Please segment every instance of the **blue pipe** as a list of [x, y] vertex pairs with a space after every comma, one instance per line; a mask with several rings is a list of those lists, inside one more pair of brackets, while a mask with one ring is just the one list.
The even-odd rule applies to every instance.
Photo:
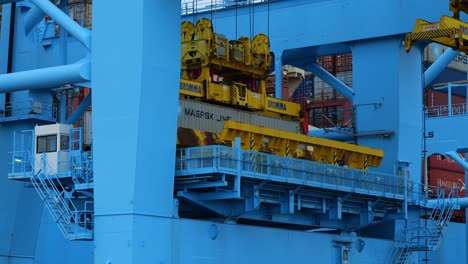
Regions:
[[67, 124], [72, 124], [76, 122], [84, 113], [88, 108], [91, 105], [92, 101], [91, 92], [80, 104], [73, 112], [65, 121], [64, 123]]
[[53, 88], [62, 86], [66, 84], [85, 82], [91, 80], [91, 71], [89, 61], [82, 62], [68, 65], [32, 70], [0, 75], [0, 93], [13, 92], [23, 90], [33, 90]]
[[89, 50], [91, 50], [91, 31], [80, 26], [76, 22], [63, 12], [56, 6], [48, 0], [31, 0], [34, 4], [61, 26], [69, 33], [73, 36]]
[[467, 208], [468, 206], [468, 197], [459, 197], [461, 198], [443, 199], [431, 199], [426, 202], [425, 207], [430, 208], [434, 208], [435, 206], [447, 203], [455, 203], [455, 204], [460, 206], [460, 208]]
[[282, 54], [282, 50], [281, 52], [277, 52], [277, 57], [275, 57], [275, 61], [272, 63], [275, 63], [275, 98], [287, 100], [290, 98], [283, 98], [282, 91], [282, 81], [283, 69]]
[[30, 10], [28, 12], [24, 17], [24, 23], [25, 33], [28, 34], [31, 32], [31, 31], [39, 22], [45, 15], [43, 11], [36, 6], [32, 6]]
[[468, 171], [468, 163], [463, 159], [465, 158], [460, 157], [457, 152], [451, 151], [450, 152], [446, 152], [445, 155], [449, 157], [453, 160], [458, 164], [463, 167], [464, 170], [467, 171]]
[[424, 73], [425, 83], [424, 82], [425, 86], [426, 86], [432, 82], [447, 66], [454, 58], [458, 55], [459, 51], [455, 51], [450, 48], [448, 48]]
[[[455, 152], [453, 151], [449, 151], [451, 152], [446, 152], [445, 155], [449, 157], [461, 166], [462, 166], [465, 171], [467, 171], [468, 169], [468, 163]], [[455, 198], [451, 198], [453, 199], [444, 199], [441, 201], [437, 199], [428, 200], [426, 204], [426, 207], [432, 208], [438, 204], [443, 203], [453, 203]], [[463, 197], [461, 198], [456, 198], [456, 203], [462, 208], [467, 208], [468, 206], [468, 197]]]
[[334, 76], [321, 67], [318, 63], [314, 62], [310, 65], [309, 64], [309, 69], [321, 79], [332, 87], [345, 97], [352, 102], [354, 93], [352, 89], [350, 88], [345, 84], [339, 80]]
[[320, 138], [324, 138], [332, 140], [344, 141], [351, 141], [353, 140], [353, 136], [352, 135], [336, 132], [332, 130], [328, 129], [315, 129], [313, 130], [309, 130], [308, 136], [318, 137]]

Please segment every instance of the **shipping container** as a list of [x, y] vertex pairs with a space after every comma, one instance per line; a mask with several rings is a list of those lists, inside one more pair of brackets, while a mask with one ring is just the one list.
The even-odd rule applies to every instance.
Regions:
[[81, 1], [81, 2], [69, 4], [68, 8], [69, 16], [75, 21], [82, 26], [88, 28], [90, 28], [92, 24], [92, 4], [88, 2], [85, 2]]
[[267, 116], [248, 111], [241, 110], [225, 106], [210, 104], [202, 102], [182, 99], [179, 100], [179, 109], [178, 126], [180, 127], [200, 130], [220, 134], [222, 131], [224, 125], [224, 121], [228, 120], [232, 120], [244, 123], [253, 124], [259, 126], [298, 133], [302, 133], [300, 121], [291, 121]]
[[88, 3], [91, 4], [92, 2], [92, 0], [68, 0], [68, 3], [69, 5], [74, 4]]
[[[467, 76], [466, 72], [464, 72], [448, 68], [445, 68], [431, 83], [427, 84], [426, 83], [426, 88], [432, 88], [433, 85], [436, 84], [459, 81], [468, 79], [467, 78]], [[423, 64], [423, 67], [424, 71], [428, 69], [432, 64], [427, 62]]]
[[327, 55], [325, 56], [321, 56], [317, 58], [317, 62], [322, 68], [331, 73], [335, 73], [335, 56], [333, 55]]
[[336, 55], [336, 61], [335, 65], [336, 65], [335, 69], [337, 73], [342, 72], [347, 72], [352, 71], [352, 53], [346, 53], [344, 54], [340, 54]]
[[299, 87], [298, 87], [294, 93], [293, 97], [295, 102], [300, 103], [304, 100], [311, 99], [313, 98], [314, 88], [314, 75], [310, 73], [306, 73], [304, 80], [302, 82]]
[[83, 116], [83, 143], [85, 146], [91, 146], [92, 144], [92, 111], [89, 111], [89, 110], [85, 112]]
[[434, 187], [442, 188], [448, 190], [446, 191], [447, 195], [450, 188], [458, 188], [459, 192], [459, 197], [465, 197], [465, 177], [464, 173], [457, 172], [444, 170], [440, 169], [430, 168], [428, 170], [428, 180], [429, 186]]
[[[432, 63], [438, 59], [438, 58], [449, 48], [445, 46], [440, 44], [434, 43], [429, 43], [431, 44], [427, 45], [424, 51], [424, 62], [427, 63]], [[447, 68], [452, 69], [463, 72], [466, 72], [468, 64], [468, 57], [465, 53], [461, 52], [452, 60], [452, 61], [447, 67]]]
[[345, 84], [351, 88], [353, 83], [353, 75], [352, 71], [345, 71], [341, 72], [337, 72], [335, 77]]
[[[465, 178], [464, 173], [432, 168], [430, 167], [428, 171], [428, 182], [431, 193], [430, 197], [435, 197], [437, 192], [436, 188], [446, 189], [445, 193], [448, 194], [450, 188], [459, 188], [458, 197], [465, 197]], [[466, 223], [465, 213], [465, 209], [463, 209], [454, 211], [450, 221], [452, 222]]]
[[[447, 92], [429, 89], [426, 89], [424, 95], [424, 104], [426, 107], [430, 107], [443, 106], [448, 105], [448, 94]], [[462, 104], [466, 103], [466, 101], [465, 97], [452, 94], [451, 101], [452, 105]]]
[[[275, 83], [276, 85], [275, 73], [273, 72], [267, 77], [265, 87], [266, 85], [266, 93], [269, 95], [274, 97], [276, 92], [276, 88]], [[288, 72], [286, 68], [283, 68], [282, 75], [282, 86], [281, 84], [282, 92], [282, 96], [288, 93]]]
[[351, 71], [352, 71], [352, 53], [342, 53], [344, 54], [340, 54], [321, 56], [317, 58], [317, 63], [323, 68], [327, 71], [333, 74], [338, 72]]
[[[453, 172], [464, 173], [464, 169], [458, 164], [453, 160], [448, 157], [446, 157], [442, 155], [431, 155], [428, 159], [428, 168], [430, 169], [445, 170], [443, 171]], [[461, 155], [464, 157], [464, 154]]]

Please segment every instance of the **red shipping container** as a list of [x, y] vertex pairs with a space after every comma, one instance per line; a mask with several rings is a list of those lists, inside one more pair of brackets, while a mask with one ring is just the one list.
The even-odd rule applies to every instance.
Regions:
[[[442, 155], [431, 155], [428, 159], [428, 168], [431, 169], [436, 169], [448, 171], [453, 172], [464, 173], [464, 169], [458, 164], [453, 160], [448, 157], [446, 157]], [[464, 159], [464, 154], [461, 154], [463, 157]]]
[[448, 194], [450, 188], [458, 188], [459, 197], [465, 197], [465, 183], [464, 179], [465, 177], [464, 173], [443, 170], [437, 169], [428, 169], [428, 180], [430, 188], [434, 190], [438, 187], [441, 188], [446, 189], [446, 194]]
[[335, 55], [328, 55], [324, 56], [321, 56], [317, 58], [317, 63], [328, 72], [333, 73], [335, 72]]
[[[425, 91], [424, 105], [427, 107], [441, 106], [448, 105], [448, 94], [442, 91], [432, 90], [429, 89]], [[464, 97], [456, 96], [457, 95], [452, 95], [452, 105], [459, 104], [464, 104], [466, 101]]]
[[336, 55], [335, 67], [337, 73], [338, 72], [352, 71], [352, 54], [350, 53], [343, 53], [345, 54], [340, 54]]
[[462, 209], [454, 211], [451, 218], [451, 222], [465, 223], [466, 222], [465, 209], [466, 208], [462, 208]]

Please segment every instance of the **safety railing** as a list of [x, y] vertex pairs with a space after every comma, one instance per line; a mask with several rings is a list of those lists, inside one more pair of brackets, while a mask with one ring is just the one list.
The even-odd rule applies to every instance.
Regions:
[[6, 104], [2, 110], [0, 107], [0, 119], [14, 117], [18, 117], [25, 116], [29, 115], [42, 116], [48, 119], [57, 118], [57, 108], [51, 104], [47, 104], [29, 99], [28, 100], [24, 100], [11, 102]]
[[425, 112], [426, 119], [427, 118], [431, 118], [444, 117], [455, 116], [466, 115], [467, 113], [466, 104], [464, 103], [462, 104], [454, 104], [450, 107], [447, 105], [436, 106], [432, 107], [428, 107]]
[[[296, 183], [320, 188], [346, 191], [371, 195], [395, 198], [412, 200], [413, 181], [406, 181], [401, 177], [392, 175], [354, 169], [310, 161], [291, 158], [245, 150], [241, 150], [241, 160], [236, 159], [236, 149], [224, 146], [204, 146], [177, 150], [176, 176], [182, 176], [213, 173], [218, 172], [239, 175], [243, 177], [263, 179], [279, 182]], [[240, 162], [240, 171], [237, 169]]]
[[238, 6], [242, 6], [260, 3], [278, 1], [276, 0], [236, 0], [238, 1], [230, 0], [181, 0], [181, 15], [188, 15], [197, 13], [202, 12], [217, 10], [225, 8], [230, 8]]
[[41, 154], [41, 169], [31, 179], [31, 183], [35, 188], [45, 205], [58, 225], [61, 231], [67, 239], [74, 239], [81, 238], [88, 239], [92, 236], [92, 232], [86, 228], [92, 220], [88, 220], [87, 214], [92, 214], [85, 205], [85, 210], [78, 210], [72, 199], [71, 194], [69, 194], [57, 176], [58, 175], [46, 173], [53, 170], [48, 163], [45, 154]]
[[11, 162], [9, 163], [10, 167], [10, 172], [14, 174], [25, 173], [32, 173], [33, 171], [33, 163], [31, 159], [31, 153], [28, 151], [16, 151], [14, 152], [10, 152], [11, 158]]

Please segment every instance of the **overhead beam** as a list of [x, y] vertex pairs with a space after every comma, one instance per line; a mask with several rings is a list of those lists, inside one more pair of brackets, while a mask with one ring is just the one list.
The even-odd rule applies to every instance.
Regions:
[[451, 48], [449, 48], [427, 69], [424, 73], [424, 82], [425, 86], [429, 85], [447, 66], [459, 53], [459, 51], [456, 51]]
[[11, 92], [23, 90], [33, 90], [46, 89], [59, 87], [67, 84], [85, 82], [91, 80], [91, 75], [90, 62], [88, 61], [78, 63], [68, 65], [32, 70], [0, 75], [0, 93]]
[[320, 66], [317, 62], [312, 62], [307, 68], [321, 79], [332, 87], [346, 98], [352, 102], [354, 93], [352, 89], [338, 79]]
[[48, 0], [31, 0], [32, 4], [33, 3], [39, 8], [46, 14], [51, 17], [54, 21], [65, 29], [69, 33], [73, 36], [89, 50], [91, 49], [91, 31], [82, 27], [50, 1]]

